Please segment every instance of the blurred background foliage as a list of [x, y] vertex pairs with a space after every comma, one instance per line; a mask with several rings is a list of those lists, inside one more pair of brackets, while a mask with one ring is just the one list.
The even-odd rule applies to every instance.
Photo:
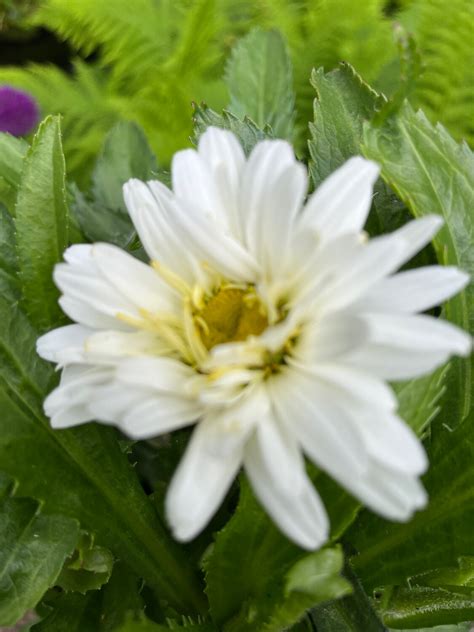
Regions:
[[312, 118], [314, 91], [309, 82], [311, 68], [322, 66], [328, 71], [342, 61], [349, 61], [366, 81], [389, 96], [398, 89], [403, 71], [403, 46], [396, 45], [401, 33], [412, 37], [420, 62], [418, 71], [410, 78], [409, 97], [414, 107], [422, 107], [432, 122], [441, 121], [456, 139], [463, 138], [474, 145], [474, 3], [470, 0], [400, 0], [165, 0], [3, 0], [0, 4], [0, 82], [28, 90], [38, 99], [43, 114], [63, 113], [64, 146], [70, 176], [83, 186], [87, 184], [94, 159], [99, 152], [106, 133], [119, 120], [132, 120], [142, 126], [163, 168], [176, 150], [189, 144], [192, 130], [191, 102], [206, 102], [216, 111], [230, 103], [225, 82], [225, 66], [235, 42], [252, 28], [277, 29], [285, 36], [292, 58], [297, 112], [295, 140], [300, 154], [306, 153], [307, 124]]

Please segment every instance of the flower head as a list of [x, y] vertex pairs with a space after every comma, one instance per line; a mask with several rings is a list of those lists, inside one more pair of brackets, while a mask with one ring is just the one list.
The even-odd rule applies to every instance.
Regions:
[[39, 111], [37, 103], [32, 96], [25, 92], [9, 86], [0, 86], [0, 131], [9, 133], [15, 136], [20, 136], [25, 135], [32, 131], [37, 124], [39, 119]]
[[397, 269], [429, 242], [442, 223], [436, 215], [417, 220], [389, 235], [369, 240], [362, 230], [370, 207], [373, 185], [380, 172], [376, 164], [355, 156], [333, 173], [306, 202], [307, 174], [286, 141], [260, 141], [247, 160], [238, 141], [232, 133], [211, 128], [200, 138], [198, 150], [178, 151], [172, 163], [173, 191], [158, 182], [129, 181], [124, 188], [126, 205], [151, 262], [148, 266], [111, 244], [74, 245], [65, 252], [65, 262], [56, 266], [54, 278], [62, 292], [61, 307], [76, 324], [51, 331], [38, 341], [39, 354], [63, 367], [60, 385], [49, 396], [44, 405], [55, 429], [94, 420], [116, 425], [130, 437], [147, 438], [195, 423], [187, 450], [170, 484], [166, 504], [167, 517], [176, 537], [185, 541], [195, 536], [212, 517], [240, 468], [244, 467], [257, 497], [283, 532], [304, 548], [316, 548], [328, 538], [328, 521], [324, 507], [306, 473], [303, 453], [373, 510], [392, 520], [407, 520], [427, 499], [418, 477], [428, 466], [423, 448], [410, 428], [396, 415], [396, 397], [384, 380], [412, 378], [443, 364], [451, 354], [468, 354], [471, 338], [446, 322], [419, 313], [447, 299], [467, 284], [468, 276], [455, 268], [435, 266], [396, 273]]

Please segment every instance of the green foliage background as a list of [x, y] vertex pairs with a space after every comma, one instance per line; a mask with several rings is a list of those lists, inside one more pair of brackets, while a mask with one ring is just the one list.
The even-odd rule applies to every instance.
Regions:
[[[151, 444], [127, 442], [115, 429], [95, 424], [54, 432], [43, 414], [42, 401], [57, 381], [57, 374], [33, 352], [38, 334], [64, 323], [50, 272], [68, 243], [102, 240], [115, 243], [140, 258], [145, 257], [121, 197], [122, 184], [131, 177], [170, 180], [166, 169], [173, 151], [197, 140], [209, 124], [233, 130], [248, 153], [261, 138], [284, 137], [295, 143], [300, 156], [308, 161], [313, 188], [351, 156], [361, 153], [382, 165], [367, 229], [372, 236], [395, 229], [411, 218], [437, 212], [446, 224], [417, 263], [443, 263], [474, 272], [474, 157], [464, 139], [473, 142], [473, 4], [464, 0], [453, 0], [448, 11], [440, 0], [366, 1], [133, 0], [133, 10], [126, 0], [45, 0], [22, 22], [24, 29], [43, 24], [68, 40], [78, 54], [72, 75], [54, 67], [0, 68], [0, 79], [32, 91], [46, 113], [63, 113], [63, 119], [49, 115], [29, 142], [0, 133], [0, 625], [15, 623], [26, 610], [36, 607], [40, 621], [33, 625], [34, 632], [153, 632], [186, 629], [198, 632], [384, 632], [389, 629], [421, 630], [443, 624], [442, 632], [467, 632], [463, 622], [474, 618], [474, 440], [472, 360], [454, 360], [427, 376], [396, 385], [401, 415], [425, 441], [431, 467], [424, 479], [431, 503], [407, 524], [392, 524], [366, 511], [321, 471], [309, 471], [331, 517], [331, 539], [321, 551], [306, 553], [287, 540], [259, 507], [244, 477], [235, 484], [219, 512], [201, 536], [183, 548], [172, 540], [163, 518], [163, 495], [190, 433], [182, 431]], [[466, 329], [474, 329], [473, 284], [443, 307], [443, 317]]]
[[44, 114], [61, 112], [64, 116], [64, 145], [69, 175], [82, 184], [87, 183], [92, 158], [98, 154], [106, 132], [119, 120], [131, 120], [141, 125], [162, 165], [166, 167], [172, 154], [189, 143], [191, 101], [210, 103], [215, 110], [225, 107], [230, 98], [224, 77], [225, 64], [236, 41], [252, 28], [278, 29], [287, 41], [294, 70], [294, 85], [297, 108], [294, 133], [300, 153], [305, 153], [304, 132], [312, 114], [313, 92], [308, 80], [312, 68], [323, 66], [327, 72], [344, 60], [353, 65], [364, 79], [390, 97], [399, 87], [402, 50], [397, 44], [401, 29], [412, 36], [420, 55], [420, 71], [413, 76], [410, 87], [410, 100], [415, 107], [422, 107], [432, 123], [442, 122], [456, 139], [474, 143], [473, 107], [474, 103], [474, 4], [469, 0], [452, 0], [448, 5], [442, 0], [265, 0], [132, 0], [40, 0], [36, 11], [24, 20], [24, 27], [44, 26], [68, 42], [77, 55], [71, 75], [53, 66], [39, 65], [0, 68], [0, 81], [25, 88], [37, 96]]

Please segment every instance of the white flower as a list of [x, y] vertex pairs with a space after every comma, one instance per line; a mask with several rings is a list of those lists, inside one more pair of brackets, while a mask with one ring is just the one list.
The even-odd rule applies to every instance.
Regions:
[[436, 215], [417, 220], [389, 235], [369, 240], [363, 230], [379, 169], [374, 163], [355, 156], [329, 177], [303, 206], [307, 190], [307, 170], [296, 161], [290, 145], [282, 141], [260, 141], [247, 160], [234, 135], [211, 127], [200, 139], [199, 149], [177, 152], [172, 163], [173, 192], [158, 182], [129, 181], [124, 188], [125, 202], [151, 262], [148, 266], [111, 244], [74, 245], [65, 252], [65, 262], [56, 266], [54, 280], [62, 292], [61, 307], [76, 324], [54, 330], [38, 340], [38, 354], [62, 367], [61, 382], [44, 403], [54, 429], [96, 420], [115, 425], [132, 438], [144, 439], [196, 423], [190, 443], [170, 485], [166, 503], [167, 517], [177, 539], [190, 540], [206, 525], [242, 465], [259, 500], [284, 533], [307, 550], [320, 546], [328, 538], [328, 520], [324, 508], [306, 473], [303, 453], [374, 511], [392, 520], [406, 521], [427, 499], [418, 477], [427, 467], [425, 453], [416, 436], [396, 414], [397, 400], [385, 381], [416, 377], [446, 362], [451, 354], [468, 355], [471, 343], [468, 335], [449, 324], [421, 313], [458, 292], [468, 281], [467, 275], [453, 267], [432, 266], [395, 274], [396, 270], [429, 242], [442, 223]]

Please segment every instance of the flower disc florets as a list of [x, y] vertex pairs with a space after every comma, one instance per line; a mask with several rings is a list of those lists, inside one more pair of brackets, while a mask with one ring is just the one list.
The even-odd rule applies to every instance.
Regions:
[[60, 386], [48, 396], [44, 406], [54, 428], [95, 420], [116, 425], [128, 435], [141, 440], [195, 423], [190, 443], [170, 485], [166, 502], [167, 517], [177, 539], [192, 539], [212, 517], [240, 468], [244, 468], [258, 498], [283, 532], [303, 547], [315, 548], [327, 540], [329, 527], [325, 509], [305, 470], [304, 454], [374, 511], [392, 520], [406, 520], [427, 501], [419, 477], [428, 465], [419, 440], [397, 415], [397, 401], [386, 381], [417, 377], [444, 363], [452, 353], [467, 355], [472, 344], [469, 336], [447, 323], [421, 313], [460, 291], [469, 277], [455, 268], [434, 266], [397, 273], [398, 269], [430, 241], [442, 222], [434, 215], [415, 220], [392, 234], [369, 240], [363, 230], [379, 169], [374, 163], [355, 156], [333, 174], [307, 199], [307, 173], [285, 141], [262, 141], [247, 159], [237, 139], [229, 132], [211, 128], [200, 138], [198, 150], [185, 150], [175, 155], [172, 166], [173, 191], [158, 182], [129, 181], [124, 188], [125, 202], [150, 261], [150, 266], [109, 244], [73, 245], [55, 271], [55, 281], [62, 292], [61, 307], [76, 324], [55, 330], [38, 340], [39, 354], [63, 367]]

